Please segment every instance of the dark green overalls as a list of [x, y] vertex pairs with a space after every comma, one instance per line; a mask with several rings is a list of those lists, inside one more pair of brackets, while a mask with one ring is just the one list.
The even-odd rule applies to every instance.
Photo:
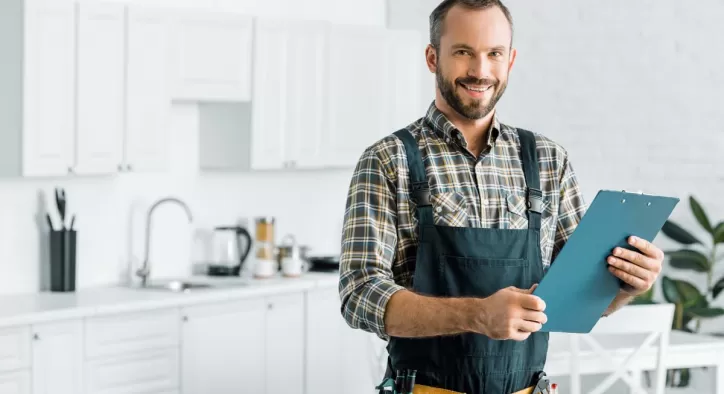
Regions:
[[[423, 162], [415, 138], [405, 129], [395, 133], [404, 143], [409, 167], [411, 186], [411, 198], [416, 202], [416, 213], [419, 223], [419, 243], [412, 290], [420, 294], [445, 297], [488, 297], [503, 288], [511, 286], [526, 290], [541, 280], [544, 274], [540, 246], [540, 227], [543, 202], [539, 176], [535, 136], [529, 131], [518, 129], [521, 142], [521, 159], [528, 192], [528, 229], [463, 228], [434, 225], [429, 187]], [[544, 368], [548, 345], [548, 333], [536, 332], [523, 342], [508, 340], [493, 340], [483, 335], [468, 333], [459, 335], [429, 338], [390, 338], [388, 345], [389, 358], [387, 376], [393, 378], [396, 370], [417, 369], [415, 383], [470, 394], [498, 394], [513, 393], [535, 384], [534, 376]]]

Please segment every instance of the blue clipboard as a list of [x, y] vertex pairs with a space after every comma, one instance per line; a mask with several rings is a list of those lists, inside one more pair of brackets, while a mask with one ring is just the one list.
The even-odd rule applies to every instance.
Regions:
[[547, 323], [543, 325], [541, 331], [546, 332], [589, 333], [618, 293], [622, 282], [608, 271], [607, 258], [617, 246], [632, 250], [637, 250], [626, 242], [628, 237], [633, 235], [651, 242], [659, 232], [679, 202], [678, 198], [617, 191], [600, 190], [576, 228], [556, 258], [533, 293], [543, 299], [546, 304]]

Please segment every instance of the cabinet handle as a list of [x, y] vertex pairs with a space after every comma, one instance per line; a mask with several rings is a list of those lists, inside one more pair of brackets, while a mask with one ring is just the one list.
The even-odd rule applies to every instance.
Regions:
[[72, 173], [70, 174], [74, 173], [74, 171], [73, 167], [68, 167], [68, 173]]
[[121, 164], [119, 164], [117, 168], [119, 172], [125, 171], [124, 170], [123, 165]]
[[273, 304], [271, 303], [268, 304], [268, 308], [269, 310], [273, 309]]
[[182, 319], [183, 322], [187, 322], [188, 320], [188, 316], [183, 316]]
[[37, 341], [38, 340], [40, 339], [39, 335], [36, 333], [33, 334], [33, 339]]
[[128, 164], [126, 167], [126, 170], [129, 171], [133, 171], [133, 169], [132, 165]]

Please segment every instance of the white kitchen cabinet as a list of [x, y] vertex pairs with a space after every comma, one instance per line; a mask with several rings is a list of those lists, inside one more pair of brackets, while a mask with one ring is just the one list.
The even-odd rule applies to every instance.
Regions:
[[339, 387], [345, 387], [344, 393], [362, 394], [371, 392], [381, 382], [386, 360], [385, 343], [372, 334], [350, 328], [341, 316], [339, 294], [336, 288], [322, 288], [308, 291], [306, 301], [307, 320], [306, 333], [307, 348], [305, 358], [307, 367], [306, 374], [306, 392], [318, 394], [334, 394], [339, 392]]
[[126, 126], [121, 171], [162, 171], [168, 169], [169, 152], [167, 148], [170, 142], [168, 139], [169, 117], [171, 106], [168, 84], [169, 24], [168, 10], [147, 8], [134, 5], [129, 5], [126, 16], [126, 64], [126, 84], [125, 107]]
[[172, 98], [177, 100], [230, 102], [249, 101], [251, 97], [252, 18], [248, 16], [226, 13], [192, 10], [174, 11], [172, 54]]
[[304, 344], [305, 338], [304, 334], [305, 314], [303, 292], [274, 296], [267, 298], [266, 331], [265, 329], [266, 357], [265, 375], [266, 379], [266, 394], [284, 393], [289, 394], [304, 394]]
[[183, 319], [181, 346], [181, 367], [183, 394], [235, 394], [240, 392], [249, 393], [265, 393], [265, 341], [267, 302], [262, 298], [187, 307], [182, 309]]
[[159, 394], [174, 393], [179, 391], [179, 375], [180, 361], [178, 348], [166, 348], [130, 353], [122, 355], [91, 360], [86, 362], [85, 383], [85, 394], [136, 394], [140, 393]]
[[327, 91], [329, 102], [327, 111], [328, 119], [328, 126], [322, 139], [324, 144], [324, 160], [327, 165], [333, 167], [353, 167], [365, 148], [389, 132], [388, 109], [386, 96], [390, 81], [388, 70], [389, 55], [386, 46], [387, 30], [370, 26], [357, 26], [333, 25], [329, 37], [329, 53]]
[[22, 370], [6, 373], [0, 373], [0, 393], [5, 394], [31, 394], [31, 379], [29, 370]]
[[75, 26], [76, 12], [75, 5], [69, 0], [48, 2], [15, 0], [0, 1], [0, 26], [4, 26], [0, 38], [0, 51], [2, 58], [0, 65], [0, 155], [0, 174], [4, 176], [39, 176], [67, 174], [74, 164], [75, 108]]
[[326, 48], [328, 24], [321, 22], [294, 22], [284, 20], [262, 19], [257, 21], [255, 33], [253, 79], [253, 98], [251, 168], [256, 170], [290, 168], [310, 168], [322, 166], [321, 157], [321, 138], [325, 125]]
[[106, 174], [115, 173], [122, 158], [124, 111], [125, 49], [124, 26], [125, 11], [123, 4], [113, 3], [83, 3], [78, 5], [77, 36], [77, 100], [76, 113], [77, 119], [75, 172], [79, 174]]
[[386, 32], [387, 65], [388, 79], [385, 95], [388, 125], [382, 131], [382, 137], [406, 126], [424, 116], [430, 102], [422, 93], [422, 88], [419, 82], [423, 72], [429, 73], [425, 62], [424, 51], [424, 44], [420, 33], [412, 30], [395, 30], [391, 29]]
[[83, 325], [81, 320], [70, 320], [35, 325], [31, 328], [33, 333], [32, 356], [33, 361], [32, 368], [32, 394], [77, 394], [82, 392], [83, 366]]

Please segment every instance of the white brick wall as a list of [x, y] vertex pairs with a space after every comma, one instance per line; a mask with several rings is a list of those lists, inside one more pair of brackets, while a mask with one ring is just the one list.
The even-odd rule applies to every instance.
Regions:
[[[515, 22], [515, 46], [518, 50], [518, 57], [510, 78], [509, 87], [498, 108], [504, 122], [542, 132], [565, 146], [569, 151], [589, 203], [599, 189], [626, 189], [679, 196], [682, 200], [672, 217], [687, 227], [698, 229], [689, 211], [688, 194], [694, 194], [705, 207], [714, 221], [724, 220], [724, 42], [724, 2], [717, 0], [686, 2], [670, 0], [545, 0], [507, 0]], [[388, 7], [388, 25], [396, 27], [415, 27], [428, 31], [428, 15], [440, 0], [390, 0]], [[690, 278], [703, 285], [703, 276], [667, 271], [667, 275]], [[674, 246], [661, 235], [656, 242], [665, 249]], [[724, 320], [712, 323], [719, 328], [724, 327]], [[427, 75], [423, 83], [429, 86], [433, 82]], [[723, 261], [718, 274], [724, 274]]]

